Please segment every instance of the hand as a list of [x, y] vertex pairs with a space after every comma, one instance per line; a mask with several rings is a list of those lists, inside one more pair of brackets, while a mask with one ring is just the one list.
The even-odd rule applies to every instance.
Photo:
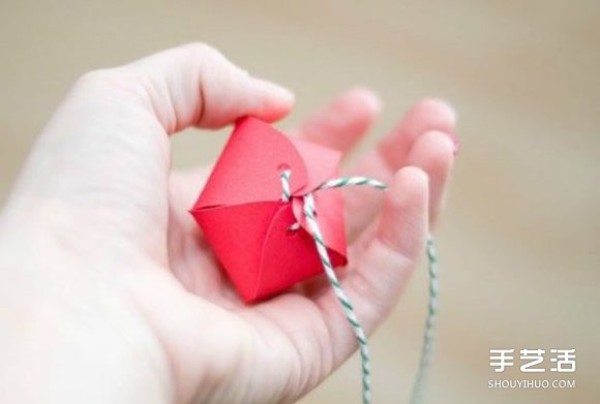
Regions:
[[[91, 72], [78, 81], [41, 134], [0, 218], [0, 402], [39, 403], [133, 403], [202, 402], [241, 403], [292, 402], [311, 390], [356, 350], [353, 334], [328, 284], [321, 279], [309, 282], [304, 287], [251, 307], [242, 304], [219, 268], [188, 211], [210, 171], [210, 166], [187, 172], [171, 172], [169, 136], [191, 125], [209, 129], [222, 127], [247, 114], [273, 122], [289, 112], [294, 98], [286, 89], [249, 76], [209, 46], [195, 44], [166, 51], [122, 67]], [[439, 213], [454, 154], [454, 113], [445, 103], [428, 99], [413, 107], [397, 126], [348, 172], [381, 179], [392, 186], [386, 194], [358, 188], [345, 189], [351, 265], [343, 271], [342, 282], [366, 331], [371, 333], [393, 307], [423, 251], [425, 235]], [[346, 152], [367, 132], [379, 111], [378, 101], [368, 90], [357, 89], [346, 92], [291, 133]]]

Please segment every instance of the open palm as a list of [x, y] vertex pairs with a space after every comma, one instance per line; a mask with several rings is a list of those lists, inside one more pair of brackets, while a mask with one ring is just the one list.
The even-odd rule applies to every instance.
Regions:
[[[120, 376], [121, 392], [131, 390], [128, 397], [150, 402], [291, 402], [310, 391], [356, 350], [353, 334], [328, 284], [317, 278], [268, 301], [250, 306], [241, 303], [188, 212], [210, 172], [210, 166], [185, 172], [170, 172], [169, 135], [192, 125], [204, 128], [220, 128], [247, 114], [274, 122], [292, 108], [293, 98], [285, 89], [247, 75], [209, 46], [194, 44], [163, 52], [122, 67], [92, 72], [79, 80], [44, 131], [7, 204], [0, 223], [0, 240], [14, 238], [14, 228], [24, 229], [14, 245], [42, 243], [55, 247], [31, 256], [19, 256], [13, 251], [4, 255], [20, 265], [45, 269], [25, 275], [4, 271], [12, 285], [23, 285], [27, 296], [41, 296], [57, 310], [69, 309], [61, 321], [70, 322], [80, 315], [78, 308], [85, 307], [93, 325], [77, 323], [77, 332], [65, 338], [64, 345], [72, 345], [70, 338], [86, 338], [78, 343], [95, 368], [107, 361], [117, 368], [104, 382]], [[349, 267], [341, 271], [342, 284], [356, 308], [357, 315], [369, 333], [382, 322], [396, 302], [423, 249], [425, 236], [431, 223], [437, 219], [454, 154], [454, 118], [452, 110], [442, 102], [428, 99], [417, 104], [381, 142], [347, 171], [379, 179], [391, 185], [386, 195], [369, 189], [349, 189], [345, 191], [346, 222], [351, 243]], [[356, 89], [345, 93], [290, 133], [346, 152], [366, 133], [379, 112], [378, 101], [368, 90]], [[66, 383], [63, 390], [54, 386], [44, 397], [71, 392], [73, 398], [82, 388]], [[32, 306], [36, 301], [5, 293], [14, 307]], [[76, 291], [65, 295], [63, 283], [68, 282]], [[98, 378], [97, 368], [86, 377]], [[34, 286], [44, 282], [43, 293]], [[102, 399], [115, 398], [105, 391]]]

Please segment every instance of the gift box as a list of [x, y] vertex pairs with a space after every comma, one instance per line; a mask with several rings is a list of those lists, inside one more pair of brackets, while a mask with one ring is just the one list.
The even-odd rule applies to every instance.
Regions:
[[[238, 121], [204, 188], [190, 211], [202, 230], [203, 234], [229, 278], [244, 301], [251, 302], [264, 299], [285, 291], [297, 283], [320, 274], [324, 271], [313, 240], [308, 230], [302, 209], [304, 195], [313, 193], [317, 218], [329, 256], [334, 267], [347, 264], [347, 254], [342, 195], [339, 189], [322, 190], [312, 193], [326, 180], [338, 177], [338, 168], [341, 157], [341, 152], [287, 136], [267, 123], [253, 117], [246, 117]], [[282, 172], [289, 171], [289, 200], [283, 198]]]

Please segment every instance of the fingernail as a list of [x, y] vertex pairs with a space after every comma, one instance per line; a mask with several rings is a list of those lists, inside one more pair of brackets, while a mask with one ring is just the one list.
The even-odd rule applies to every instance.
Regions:
[[381, 98], [379, 94], [373, 90], [367, 87], [356, 86], [347, 91], [344, 95], [345, 96], [351, 95], [360, 99], [370, 111], [380, 111], [382, 106]]
[[460, 141], [456, 133], [452, 132], [448, 132], [447, 134], [451, 140], [453, 144], [454, 147], [453, 152], [454, 155], [455, 157], [458, 153], [460, 148]]
[[274, 92], [280, 97], [291, 103], [293, 103], [295, 99], [295, 97], [294, 93], [290, 90], [284, 87], [278, 85], [274, 85]]
[[293, 103], [295, 99], [294, 93], [288, 89], [284, 87], [266, 80], [260, 79], [256, 79], [264, 89], [265, 89], [274, 96], [281, 99], [286, 101], [286, 103]]

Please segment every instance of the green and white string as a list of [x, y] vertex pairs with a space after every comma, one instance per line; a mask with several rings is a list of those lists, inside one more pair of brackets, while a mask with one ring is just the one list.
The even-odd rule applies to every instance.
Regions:
[[[333, 268], [317, 219], [313, 193], [309, 192], [303, 195], [303, 211], [307, 226], [313, 239], [327, 278], [354, 333], [358, 344], [361, 359], [362, 379], [362, 398], [363, 404], [371, 404], [371, 363], [368, 345], [367, 337], [354, 311], [352, 303], [342, 288]], [[432, 237], [428, 236], [426, 250], [428, 260], [429, 288], [428, 311], [425, 328], [423, 347], [417, 375], [411, 396], [410, 404], [416, 404], [421, 401], [429, 367], [433, 354], [433, 337], [439, 303], [439, 284], [437, 270], [437, 257]], [[370, 178], [357, 176], [339, 178], [326, 181], [317, 187], [314, 191], [351, 186], [368, 186], [381, 190], [386, 190], [388, 185]], [[291, 201], [290, 182], [291, 170], [283, 170], [280, 175], [282, 186], [282, 201], [287, 202]], [[291, 230], [299, 229], [299, 222], [291, 226]]]
[[428, 263], [429, 288], [428, 311], [426, 321], [419, 367], [411, 395], [410, 404], [417, 404], [421, 402], [423, 398], [425, 383], [427, 377], [427, 373], [433, 357], [434, 334], [439, 306], [439, 283], [437, 261], [437, 253], [433, 239], [430, 234], [426, 241], [426, 252]]

